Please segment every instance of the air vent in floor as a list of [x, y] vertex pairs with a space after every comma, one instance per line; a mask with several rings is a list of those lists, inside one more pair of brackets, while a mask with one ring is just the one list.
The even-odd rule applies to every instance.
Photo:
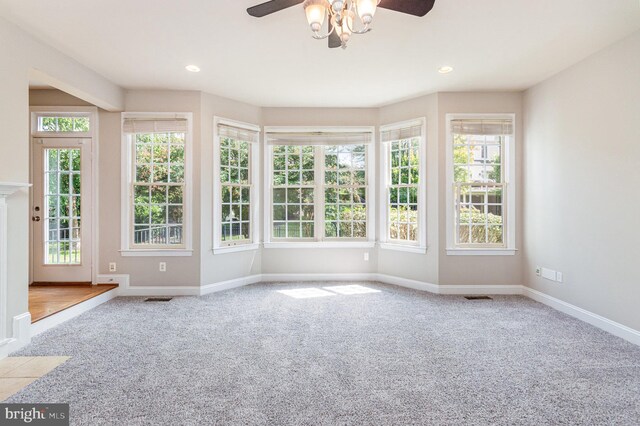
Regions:
[[151, 298], [147, 298], [143, 301], [148, 302], [168, 302], [172, 300], [172, 297], [149, 297]]
[[492, 298], [488, 296], [466, 296], [464, 297], [468, 300], [492, 300]]

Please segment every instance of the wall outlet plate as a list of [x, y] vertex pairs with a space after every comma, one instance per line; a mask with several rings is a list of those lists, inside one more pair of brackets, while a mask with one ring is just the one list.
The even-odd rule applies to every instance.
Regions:
[[370, 253], [366, 252], [364, 254], [364, 261], [369, 261], [369, 254]]
[[536, 266], [535, 272], [537, 276], [541, 276], [541, 268], [540, 266]]
[[166, 272], [167, 268], [166, 270], [166, 262], [160, 262], [159, 265], [159, 271], [162, 272]]
[[109, 265], [109, 272], [117, 272], [117, 264], [114, 262], [110, 262]]
[[563, 281], [563, 273], [557, 271], [556, 274], [556, 281], [562, 283]]

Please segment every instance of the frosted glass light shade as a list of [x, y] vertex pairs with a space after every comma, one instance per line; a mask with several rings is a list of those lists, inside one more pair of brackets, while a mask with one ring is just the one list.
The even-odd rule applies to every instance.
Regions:
[[356, 0], [357, 10], [360, 18], [364, 24], [368, 24], [372, 21], [376, 11], [379, 0]]
[[326, 12], [325, 2], [322, 0], [305, 0], [304, 7], [307, 19], [312, 31], [316, 32], [321, 30], [325, 18]]

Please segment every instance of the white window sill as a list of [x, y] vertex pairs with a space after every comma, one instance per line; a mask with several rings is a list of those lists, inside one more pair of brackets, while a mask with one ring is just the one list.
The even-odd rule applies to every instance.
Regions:
[[371, 241], [364, 241], [360, 242], [354, 241], [347, 241], [343, 242], [268, 242], [264, 243], [264, 248], [271, 249], [288, 249], [295, 248], [293, 249], [308, 248], [371, 248], [375, 247], [375, 242]]
[[406, 245], [390, 243], [380, 243], [379, 245], [381, 249], [390, 250], [422, 254], [426, 254], [427, 250], [427, 247], [416, 246], [412, 245]]
[[126, 257], [188, 257], [193, 255], [193, 250], [189, 249], [129, 249], [125, 250], [120, 250], [121, 256]]
[[517, 253], [517, 249], [495, 248], [446, 248], [447, 255], [452, 256], [512, 256]]
[[239, 252], [244, 251], [259, 250], [260, 245], [256, 243], [254, 244], [242, 244], [233, 246], [227, 246], [217, 247], [212, 250], [214, 254], [221, 254]]

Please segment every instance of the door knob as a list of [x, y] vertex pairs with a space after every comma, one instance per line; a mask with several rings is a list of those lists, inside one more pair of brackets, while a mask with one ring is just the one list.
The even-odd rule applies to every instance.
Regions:
[[40, 216], [33, 216], [32, 219], [32, 221], [39, 222], [41, 220]]

